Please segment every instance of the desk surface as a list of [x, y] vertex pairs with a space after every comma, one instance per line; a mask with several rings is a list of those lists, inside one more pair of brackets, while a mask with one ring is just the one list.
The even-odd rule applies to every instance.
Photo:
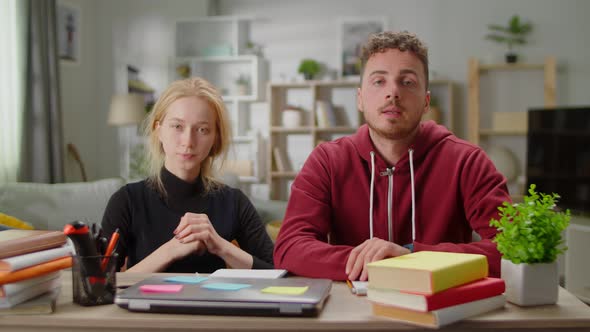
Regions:
[[[115, 305], [107, 305], [91, 307], [82, 307], [72, 303], [71, 274], [68, 270], [62, 273], [63, 285], [56, 313], [49, 315], [13, 316], [0, 316], [0, 331], [83, 331], [87, 332], [96, 331], [152, 331], [156, 330], [179, 331], [199, 330], [232, 331], [264, 330], [297, 331], [327, 330], [338, 331], [352, 331], [399, 330], [416, 329], [411, 326], [372, 316], [370, 303], [365, 298], [352, 295], [344, 283], [334, 283], [330, 296], [322, 313], [316, 318], [219, 316], [139, 313], [130, 312]], [[455, 331], [462, 331], [487, 329], [516, 330], [534, 327], [536, 331], [543, 330], [552, 331], [556, 329], [575, 330], [590, 330], [590, 308], [564, 289], [560, 289], [558, 303], [553, 305], [524, 308], [508, 304], [502, 309], [456, 323], [445, 328]], [[146, 278], [150, 274], [124, 273], [117, 273], [117, 285], [128, 285]]]

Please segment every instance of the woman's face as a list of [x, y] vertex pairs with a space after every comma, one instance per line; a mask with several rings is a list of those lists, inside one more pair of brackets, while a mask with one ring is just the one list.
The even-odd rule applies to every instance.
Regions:
[[158, 136], [165, 154], [165, 164], [166, 169], [184, 181], [193, 182], [199, 175], [201, 164], [208, 156], [216, 138], [216, 120], [214, 112], [204, 99], [197, 97], [184, 97], [172, 103], [162, 121], [157, 123]]

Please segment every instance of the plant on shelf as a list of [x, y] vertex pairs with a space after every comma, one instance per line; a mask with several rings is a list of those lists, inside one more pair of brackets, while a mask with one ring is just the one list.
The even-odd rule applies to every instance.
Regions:
[[486, 39], [492, 40], [501, 43], [507, 44], [508, 48], [508, 53], [506, 53], [506, 63], [515, 63], [517, 60], [517, 54], [513, 52], [513, 46], [526, 44], [526, 37], [532, 30], [532, 23], [522, 21], [519, 15], [513, 15], [510, 19], [507, 26], [503, 26], [495, 24], [489, 24], [490, 33], [486, 34]]
[[304, 75], [305, 80], [311, 80], [321, 71], [321, 67], [319, 63], [316, 61], [312, 59], [303, 59], [300, 64], [298, 68], [298, 72]]
[[561, 235], [568, 225], [571, 217], [569, 209], [564, 212], [556, 210], [556, 203], [560, 197], [556, 192], [550, 195], [536, 192], [536, 184], [531, 184], [528, 191], [529, 195], [524, 197], [524, 202], [513, 204], [506, 202], [498, 208], [500, 220], [492, 219], [490, 225], [497, 228], [499, 232], [493, 241], [497, 244], [498, 251], [502, 254], [502, 278], [506, 283], [506, 294], [508, 301], [524, 306], [555, 303], [557, 299], [558, 283], [557, 256], [567, 250]]
[[239, 95], [247, 95], [250, 85], [250, 77], [245, 74], [240, 74], [235, 81]]

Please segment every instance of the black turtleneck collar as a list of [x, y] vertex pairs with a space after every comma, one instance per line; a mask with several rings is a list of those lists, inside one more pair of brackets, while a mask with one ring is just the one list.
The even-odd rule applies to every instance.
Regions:
[[161, 176], [162, 182], [167, 193], [168, 199], [181, 199], [191, 197], [204, 192], [204, 187], [200, 176], [192, 183], [187, 182], [179, 178], [164, 167], [162, 167]]

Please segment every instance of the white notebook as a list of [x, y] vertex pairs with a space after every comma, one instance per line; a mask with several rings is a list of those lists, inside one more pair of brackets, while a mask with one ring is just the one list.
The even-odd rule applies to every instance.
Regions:
[[275, 279], [280, 278], [286, 275], [287, 271], [283, 269], [219, 269], [210, 275], [210, 277], [237, 278], [246, 278], [269, 279]]

